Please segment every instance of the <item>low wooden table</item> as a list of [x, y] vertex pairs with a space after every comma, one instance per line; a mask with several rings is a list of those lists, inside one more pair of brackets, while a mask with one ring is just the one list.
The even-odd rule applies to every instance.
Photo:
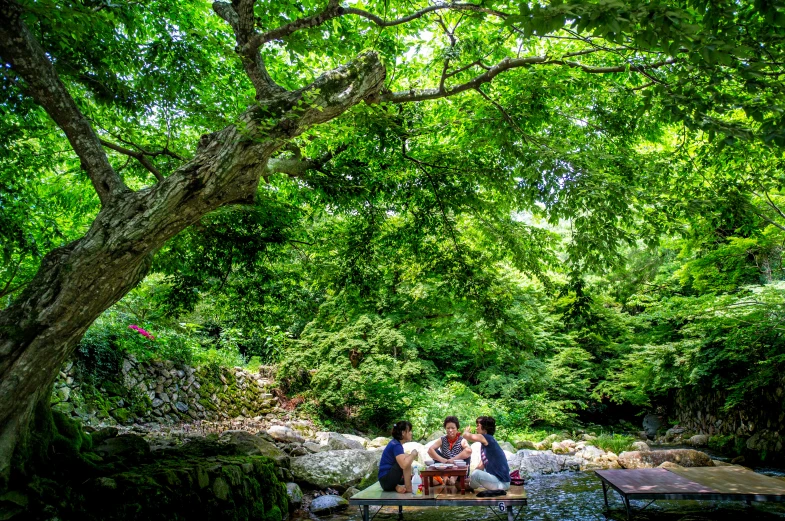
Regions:
[[481, 498], [476, 497], [476, 491], [468, 491], [465, 495], [461, 495], [454, 487], [435, 487], [429, 491], [429, 495], [414, 496], [410, 493], [400, 494], [394, 491], [386, 492], [381, 489], [381, 485], [378, 482], [348, 499], [351, 506], [360, 506], [363, 521], [371, 521], [370, 506], [388, 507], [398, 506], [399, 519], [402, 519], [404, 506], [415, 506], [419, 508], [433, 506], [460, 507], [487, 507], [500, 516], [485, 516], [503, 519], [506, 511], [507, 521], [516, 521], [527, 501], [526, 492], [522, 486], [511, 486], [506, 496], [500, 496]]
[[606, 510], [609, 509], [607, 489], [617, 490], [624, 502], [628, 521], [632, 516], [630, 500], [702, 500], [760, 502], [785, 502], [785, 481], [759, 474], [745, 468], [734, 466], [685, 468], [657, 468], [606, 470], [598, 470], [594, 472], [602, 481]]
[[454, 476], [459, 478], [459, 487], [462, 495], [466, 494], [465, 483], [466, 478], [469, 469], [468, 466], [459, 467], [455, 465], [445, 468], [438, 468], [434, 466], [430, 466], [419, 472], [423, 480], [424, 494], [429, 496], [430, 487], [433, 487], [433, 476], [439, 476], [445, 478]]

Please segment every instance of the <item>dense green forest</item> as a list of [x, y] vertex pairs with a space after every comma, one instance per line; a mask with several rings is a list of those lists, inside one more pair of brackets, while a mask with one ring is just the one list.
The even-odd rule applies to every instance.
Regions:
[[[785, 363], [784, 329], [785, 163], [785, 8], [781, 2], [633, 1], [480, 2], [476, 4], [275, 2], [275, 9], [246, 2], [62, 2], [2, 1], [3, 13], [40, 47], [17, 48], [11, 22], [3, 31], [0, 115], [0, 296], [3, 304], [0, 375], [18, 383], [16, 359], [29, 352], [59, 365], [70, 353], [99, 360], [107, 349], [191, 364], [276, 365], [279, 388], [292, 407], [322, 422], [375, 430], [406, 416], [421, 430], [435, 428], [447, 411], [467, 417], [491, 412], [507, 430], [569, 425], [620, 404], [644, 411], [683, 388], [728, 390], [727, 408], [753, 404], [760, 390], [779, 382]], [[2, 418], [18, 418], [33, 410], [7, 394]], [[214, 186], [201, 168], [217, 158], [241, 158], [209, 171], [224, 184]], [[31, 384], [43, 388], [58, 371], [56, 366]], [[54, 92], [74, 102], [67, 106], [46, 96]], [[234, 142], [241, 151], [214, 152]]]
[[[661, 236], [652, 245], [639, 238], [622, 247], [613, 266], [571, 278], [568, 253], [571, 222], [555, 228], [531, 214], [515, 213], [501, 231], [473, 212], [452, 211], [446, 220], [438, 207], [399, 213], [386, 204], [365, 215], [360, 205], [329, 212], [315, 210], [312, 201], [294, 200], [283, 182], [269, 189], [278, 211], [252, 206], [212, 215], [159, 253], [154, 273], [93, 325], [79, 348], [85, 356], [100, 356], [101, 350], [121, 348], [140, 357], [160, 357], [196, 364], [276, 364], [281, 387], [307, 416], [377, 430], [399, 417], [412, 416], [420, 429], [435, 429], [448, 411], [460, 411], [466, 418], [489, 412], [501, 417], [508, 432], [541, 425], [569, 426], [588, 411], [596, 419], [609, 404], [633, 404], [643, 410], [666, 399], [669, 391], [685, 388], [731, 390], [728, 408], [753, 399], [761, 388], [776, 382], [783, 363], [783, 231], [750, 213], [739, 212], [740, 226], [733, 230], [714, 230], [707, 215], [683, 227], [683, 233]], [[515, 233], [538, 234], [536, 270], [516, 257]], [[153, 341], [126, 327], [138, 323], [156, 336]]]

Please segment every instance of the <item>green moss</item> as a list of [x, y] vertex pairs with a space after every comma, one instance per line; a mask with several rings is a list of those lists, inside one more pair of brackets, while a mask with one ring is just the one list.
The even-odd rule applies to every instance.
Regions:
[[280, 509], [278, 506], [274, 506], [274, 507], [265, 513], [263, 517], [264, 521], [282, 521], [282, 514]]
[[127, 392], [126, 388], [120, 384], [110, 380], [106, 380], [100, 385], [105, 389], [106, 393], [110, 396], [124, 397]]
[[736, 453], [734, 445], [736, 437], [732, 435], [716, 435], [709, 438], [708, 445], [710, 449], [725, 454], [734, 454]]
[[373, 473], [372, 474], [362, 479], [356, 486], [359, 490], [363, 490], [375, 484], [378, 479], [377, 474]]
[[80, 423], [57, 411], [52, 411], [52, 417], [56, 432], [52, 440], [53, 447], [62, 453], [79, 458], [78, 454], [83, 450], [86, 450], [92, 447], [91, 439], [89, 434], [85, 433]]
[[124, 408], [119, 408], [110, 412], [111, 416], [121, 423], [126, 423], [129, 419], [131, 417], [131, 413], [128, 409]]

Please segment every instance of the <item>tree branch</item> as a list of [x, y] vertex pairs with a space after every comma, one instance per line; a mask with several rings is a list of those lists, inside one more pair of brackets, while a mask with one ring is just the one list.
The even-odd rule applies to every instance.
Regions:
[[161, 173], [147, 158], [145, 152], [131, 150], [117, 145], [107, 141], [100, 139], [100, 143], [104, 146], [110, 149], [138, 160], [140, 164], [153, 174], [159, 182], [164, 180], [164, 177]]
[[367, 19], [380, 27], [390, 27], [406, 23], [419, 18], [429, 13], [440, 10], [473, 11], [492, 15], [504, 19], [508, 14], [474, 4], [464, 3], [440, 3], [426, 7], [407, 16], [387, 21], [376, 15], [358, 8], [345, 8], [340, 6], [337, 0], [330, 0], [326, 9], [315, 15], [297, 20], [267, 32], [256, 35], [245, 44], [248, 49], [257, 49], [270, 41], [282, 39], [298, 31], [314, 27], [334, 18], [347, 15], [355, 15]]
[[497, 108], [503, 116], [508, 123], [516, 130], [526, 139], [526, 135], [523, 131], [506, 110], [504, 107], [491, 98], [478, 87], [476, 90], [481, 96]]
[[36, 100], [63, 131], [81, 162], [81, 166], [87, 173], [104, 207], [108, 205], [114, 197], [128, 190], [120, 177], [112, 168], [95, 132], [87, 118], [83, 115], [60, 79], [42, 47], [38, 43], [21, 18], [22, 8], [8, 0], [0, 0], [0, 17], [3, 21], [0, 25], [0, 55], [5, 62], [11, 64], [11, 70], [24, 81], [23, 89]]
[[255, 30], [253, 8], [255, 0], [235, 0], [232, 4], [218, 0], [212, 4], [213, 10], [232, 27], [237, 43], [236, 51], [239, 55], [246, 73], [254, 87], [257, 99], [264, 99], [286, 91], [285, 89], [276, 83], [269, 74], [259, 52], [259, 46], [249, 46], [248, 42], [259, 36]]
[[604, 67], [598, 67], [590, 66], [577, 62], [560, 59], [550, 59], [546, 56], [532, 56], [523, 58], [507, 58], [490, 68], [484, 73], [477, 76], [465, 83], [440, 90], [440, 88], [381, 93], [380, 102], [386, 102], [399, 103], [437, 99], [447, 97], [472, 89], [476, 89], [480, 86], [489, 82], [500, 73], [512, 69], [536, 64], [543, 65], [563, 65], [580, 69], [588, 73], [599, 74], [618, 73], [630, 71], [635, 72], [642, 72], [649, 69], [654, 69], [675, 63], [674, 58], [646, 65], [624, 65]]
[[412, 90], [400, 92], [390, 92], [382, 93], [379, 101], [398, 103], [428, 100], [441, 98], [451, 96], [471, 89], [475, 89], [485, 83], [489, 82], [496, 76], [504, 71], [537, 63], [542, 63], [548, 61], [547, 57], [534, 56], [534, 57], [519, 58], [513, 59], [508, 58], [493, 66], [484, 73], [463, 84], [456, 86], [447, 88], [443, 91], [436, 89], [432, 89]]
[[316, 170], [320, 171], [326, 164], [348, 147], [344, 145], [333, 150], [329, 151], [317, 159], [306, 158], [302, 158], [298, 148], [294, 158], [271, 158], [267, 163], [263, 177], [266, 178], [275, 173], [283, 173], [293, 178], [301, 177], [309, 170]]

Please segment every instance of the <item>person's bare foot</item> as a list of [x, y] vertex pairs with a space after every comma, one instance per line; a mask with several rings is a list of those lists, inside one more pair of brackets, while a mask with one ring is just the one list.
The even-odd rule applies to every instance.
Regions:
[[454, 486], [457, 480], [457, 477], [453, 476], [451, 476], [447, 478], [447, 480], [446, 485], [450, 486]]
[[401, 494], [406, 493], [406, 489], [405, 486], [401, 485], [397, 485], [396, 488], [396, 492]]

